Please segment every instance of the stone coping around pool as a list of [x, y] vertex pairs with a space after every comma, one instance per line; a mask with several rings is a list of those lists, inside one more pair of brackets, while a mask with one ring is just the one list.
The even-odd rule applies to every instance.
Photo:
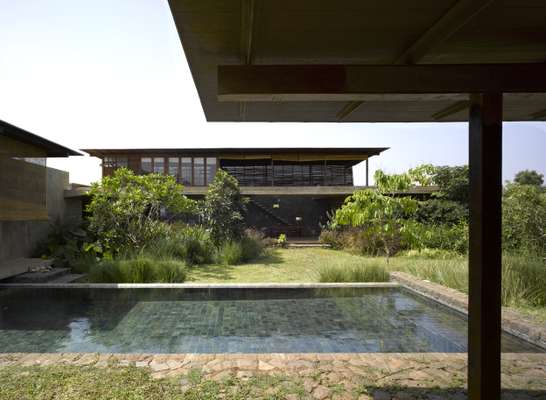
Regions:
[[[443, 396], [435, 398], [459, 400], [464, 397], [467, 375], [467, 355], [463, 353], [277, 353], [255, 354], [153, 354], [69, 353], [0, 353], [0, 367], [66, 365], [85, 367], [110, 368], [127, 367], [147, 368], [153, 378], [178, 378], [183, 392], [191, 387], [190, 373], [195, 370], [201, 378], [217, 381], [224, 381], [232, 377], [245, 381], [257, 375], [284, 375], [300, 380], [307, 398], [322, 400], [356, 398], [366, 400], [384, 398], [404, 399], [413, 397], [402, 396], [404, 388], [444, 388], [449, 390], [441, 392]], [[546, 391], [546, 354], [526, 353], [502, 353], [502, 388], [528, 391], [531, 396], [524, 399], [539, 399]], [[336, 388], [347, 393], [353, 392], [362, 393], [362, 388], [371, 388], [367, 394], [351, 397], [340, 397], [336, 392]]]
[[[454, 289], [443, 286], [426, 280], [422, 280], [404, 272], [392, 272], [390, 275], [392, 280], [399, 283], [407, 289], [432, 300], [454, 309], [466, 315], [468, 312], [468, 295]], [[529, 342], [541, 348], [546, 349], [546, 324], [541, 324], [534, 321], [511, 308], [507, 307], [502, 307], [502, 329], [506, 332]]]
[[0, 284], [0, 288], [60, 288], [83, 289], [139, 289], [143, 288], [154, 289], [284, 289], [331, 288], [397, 288], [401, 285], [396, 282], [357, 282], [355, 283], [238, 283], [234, 284], [216, 283], [144, 283], [140, 284], [124, 283], [57, 283], [24, 283]]

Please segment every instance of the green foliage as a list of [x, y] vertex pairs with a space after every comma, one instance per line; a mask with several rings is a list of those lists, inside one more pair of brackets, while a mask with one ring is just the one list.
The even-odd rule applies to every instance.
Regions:
[[470, 194], [469, 187], [469, 170], [467, 165], [462, 166], [440, 166], [434, 167], [434, 173], [432, 179], [432, 183], [439, 186], [439, 192], [435, 195], [442, 199], [457, 202], [463, 205], [468, 206]]
[[96, 262], [96, 254], [92, 251], [83, 251], [87, 243], [90, 240], [86, 231], [82, 226], [63, 225], [59, 223], [51, 224], [46, 240], [39, 244], [34, 253], [36, 257], [44, 257], [53, 259], [53, 266], [64, 268], [70, 267], [76, 272], [87, 272], [90, 266]]
[[90, 192], [91, 201], [86, 210], [90, 213], [89, 222], [89, 229], [96, 239], [93, 249], [110, 257], [128, 248], [133, 249], [140, 249], [150, 242], [166, 235], [167, 229], [160, 219], [162, 212], [183, 213], [194, 211], [195, 203], [183, 195], [183, 186], [176, 183], [174, 177], [160, 174], [138, 175], [127, 169], [122, 168], [115, 171], [114, 176], [104, 177], [101, 183], [96, 183], [92, 185]]
[[390, 278], [389, 274], [384, 265], [373, 264], [371, 265], [348, 265], [325, 266], [319, 270], [319, 282], [388, 282]]
[[468, 225], [465, 221], [461, 221], [457, 224], [451, 225], [444, 224], [432, 225], [418, 223], [409, 221], [405, 226], [410, 234], [405, 236], [405, 231], [402, 232], [402, 247], [405, 249], [419, 250], [424, 249], [438, 249], [450, 251], [460, 254], [466, 254], [468, 250], [468, 246], [469, 234]]
[[256, 231], [252, 230], [246, 230], [242, 238], [238, 241], [228, 241], [222, 244], [218, 250], [217, 255], [217, 261], [222, 264], [227, 265], [236, 265], [254, 260], [262, 256], [265, 250], [265, 241], [263, 235]]
[[504, 248], [512, 250], [534, 252], [542, 255], [546, 254], [546, 193], [539, 187], [530, 185], [508, 184], [504, 190], [503, 201], [503, 230]]
[[542, 186], [544, 183], [544, 175], [539, 173], [534, 170], [524, 170], [517, 173], [514, 179], [514, 183], [521, 185], [525, 185]]
[[218, 262], [225, 265], [234, 265], [242, 263], [243, 259], [244, 251], [241, 242], [235, 241], [226, 241], [218, 250], [218, 255], [217, 253]]
[[284, 248], [286, 248], [288, 245], [287, 237], [286, 234], [282, 233], [281, 233], [277, 239], [276, 244], [277, 242], [277, 246]]
[[360, 227], [364, 239], [372, 246], [373, 251], [368, 254], [378, 253], [377, 247], [381, 248], [387, 257], [395, 254], [401, 231], [405, 229], [406, 222], [405, 215], [414, 213], [417, 209], [417, 201], [409, 197], [397, 197], [386, 194], [382, 191], [402, 190], [403, 185], [409, 185], [408, 180], [399, 175], [391, 179], [380, 171], [376, 174], [379, 179], [377, 191], [369, 189], [357, 191], [347, 198], [341, 208], [336, 211], [334, 219], [333, 227], [340, 226]]
[[468, 208], [455, 201], [439, 199], [431, 199], [419, 202], [417, 210], [414, 216], [416, 221], [426, 224], [432, 224], [436, 225], [443, 224], [452, 225], [457, 224], [461, 221], [468, 221], [469, 214], [468, 212]]
[[218, 170], [214, 180], [209, 187], [202, 205], [202, 213], [205, 224], [210, 231], [213, 241], [218, 245], [226, 241], [235, 240], [239, 240], [243, 235], [245, 226], [244, 217], [247, 200], [241, 196], [238, 181], [226, 172], [222, 170]]
[[202, 227], [197, 225], [182, 225], [177, 224], [170, 227], [168, 234], [145, 247], [144, 252], [149, 255], [159, 259], [164, 258], [172, 258], [184, 261], [189, 266], [212, 263], [215, 247], [210, 237], [210, 233]]
[[145, 256], [140, 256], [136, 258], [111, 260], [104, 260], [90, 269], [89, 274], [89, 278], [90, 282], [103, 283], [175, 283], [184, 282], [186, 275], [186, 268], [183, 262], [171, 260], [160, 260], [149, 258]]

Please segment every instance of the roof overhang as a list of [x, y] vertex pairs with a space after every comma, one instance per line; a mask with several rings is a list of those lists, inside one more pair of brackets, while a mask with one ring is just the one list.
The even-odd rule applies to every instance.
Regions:
[[37, 147], [45, 151], [46, 157], [59, 157], [78, 156], [82, 156], [83, 154], [65, 147], [34, 134], [1, 120], [0, 121], [0, 134], [15, 140], [21, 142]]
[[203, 1], [169, 0], [171, 8], [207, 120], [211, 121], [422, 122], [468, 121], [469, 93], [497, 91], [505, 92], [503, 118], [508, 121], [532, 121], [546, 119], [546, 97], [544, 86], [546, 71], [546, 4], [542, 1], [442, 0], [413, 2], [362, 0], [345, 0], [338, 2], [253, 0]]

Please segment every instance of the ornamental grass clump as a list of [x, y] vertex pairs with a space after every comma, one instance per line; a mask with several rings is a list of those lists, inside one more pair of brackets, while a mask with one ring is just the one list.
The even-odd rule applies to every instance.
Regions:
[[356, 265], [341, 265], [325, 266], [319, 270], [319, 282], [388, 282], [390, 277], [388, 272], [383, 265], [375, 264], [358, 264]]
[[182, 262], [173, 260], [157, 260], [141, 256], [136, 258], [106, 261], [105, 260], [91, 268], [89, 274], [89, 281], [97, 283], [180, 283], [185, 281], [186, 277], [186, 267]]

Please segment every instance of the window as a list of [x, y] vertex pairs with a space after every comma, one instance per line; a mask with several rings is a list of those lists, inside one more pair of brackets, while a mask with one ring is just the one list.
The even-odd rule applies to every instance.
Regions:
[[205, 184], [205, 159], [202, 157], [197, 157], [193, 159], [194, 163], [194, 185], [197, 186], [204, 186]]
[[142, 173], [151, 173], [152, 171], [152, 159], [148, 157], [143, 157], [145, 158], [141, 158], [141, 169]]
[[188, 157], [182, 157], [181, 160], [181, 171], [180, 182], [184, 185], [192, 185], [192, 159]]
[[207, 185], [211, 184], [214, 179], [216, 172], [216, 158], [207, 158], [206, 161], [206, 177]]
[[154, 159], [154, 164], [153, 169], [154, 173], [164, 174], [165, 170], [164, 159], [163, 157], [157, 157], [155, 158]]
[[103, 167], [108, 168], [116, 168], [127, 167], [128, 165], [128, 161], [127, 157], [105, 157], [103, 161]]
[[168, 159], [168, 169], [169, 175], [175, 176], [178, 182], [179, 170], [179, 158], [175, 157], [176, 158], [173, 158], [172, 157]]

